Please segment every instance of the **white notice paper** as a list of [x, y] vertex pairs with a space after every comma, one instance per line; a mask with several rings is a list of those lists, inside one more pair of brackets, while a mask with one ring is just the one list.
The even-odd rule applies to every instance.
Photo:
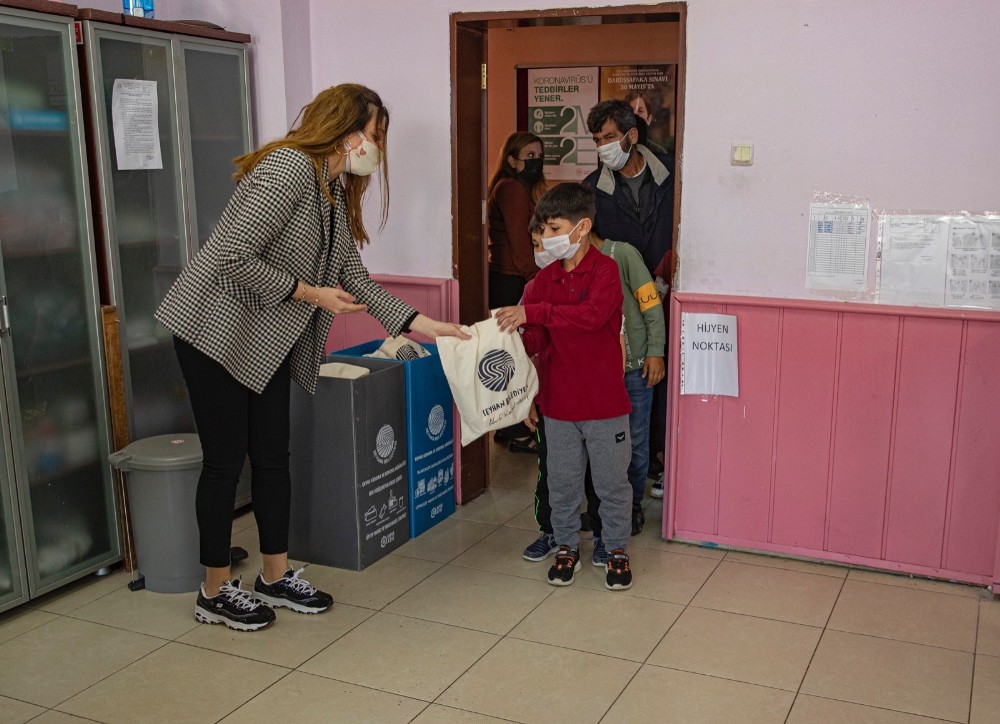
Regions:
[[811, 203], [810, 208], [807, 271], [807, 288], [814, 289], [853, 291], [864, 291], [866, 287], [867, 266], [869, 251], [870, 205], [846, 203]]
[[971, 217], [963, 218], [953, 217], [950, 224], [947, 254], [947, 273], [945, 291], [945, 306], [979, 307], [989, 309], [1000, 309], [1000, 221], [989, 217]]
[[881, 220], [880, 233], [882, 241], [882, 259], [879, 289], [879, 302], [887, 304], [935, 306], [943, 306], [944, 299], [949, 223], [948, 217], [927, 215], [888, 215]]
[[698, 394], [739, 396], [737, 332], [737, 316], [731, 315], [692, 313], [682, 313], [680, 337], [681, 348], [680, 361], [680, 394]]
[[162, 169], [158, 120], [157, 81], [116, 79], [113, 86], [112, 109], [113, 128], [118, 170], [151, 169]]

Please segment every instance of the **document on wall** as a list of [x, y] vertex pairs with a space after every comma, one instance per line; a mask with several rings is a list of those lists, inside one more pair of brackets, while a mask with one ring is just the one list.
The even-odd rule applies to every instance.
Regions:
[[113, 86], [112, 109], [113, 130], [118, 170], [162, 169], [158, 117], [157, 82], [131, 79], [116, 79]]
[[680, 394], [739, 396], [737, 329], [737, 317], [733, 315], [695, 313], [682, 313], [680, 336]]
[[930, 215], [887, 215], [881, 219], [879, 227], [881, 242], [881, 265], [879, 285], [879, 302], [888, 304], [934, 306], [944, 306], [946, 268], [948, 257], [949, 217]]
[[810, 208], [806, 288], [813, 289], [851, 291], [864, 291], [866, 287], [871, 211], [869, 204], [843, 203], [811, 203]]
[[995, 217], [952, 217], [949, 232], [947, 258], [947, 272], [945, 290], [945, 306], [977, 307], [989, 309], [1000, 309], [1000, 220]]

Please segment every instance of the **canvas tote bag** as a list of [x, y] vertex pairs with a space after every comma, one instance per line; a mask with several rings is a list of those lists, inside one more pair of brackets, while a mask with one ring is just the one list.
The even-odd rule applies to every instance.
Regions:
[[489, 319], [461, 328], [472, 338], [464, 341], [454, 337], [438, 337], [436, 341], [443, 369], [461, 418], [462, 446], [466, 445], [487, 432], [509, 426], [527, 418], [531, 404], [538, 390], [538, 378], [533, 364], [525, 351], [519, 334], [502, 332], [492, 315]]

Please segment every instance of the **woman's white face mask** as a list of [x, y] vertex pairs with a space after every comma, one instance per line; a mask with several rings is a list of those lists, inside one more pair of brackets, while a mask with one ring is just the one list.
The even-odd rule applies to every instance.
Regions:
[[549, 237], [543, 237], [542, 243], [544, 250], [556, 259], [569, 259], [573, 257], [579, 249], [581, 242], [578, 241], [574, 243], [570, 242], [570, 236], [582, 222], [582, 218], [567, 234]]
[[350, 149], [346, 157], [345, 171], [358, 176], [369, 176], [377, 169], [380, 161], [380, 150], [376, 144], [366, 138], [364, 133], [358, 132], [362, 140], [358, 146]]

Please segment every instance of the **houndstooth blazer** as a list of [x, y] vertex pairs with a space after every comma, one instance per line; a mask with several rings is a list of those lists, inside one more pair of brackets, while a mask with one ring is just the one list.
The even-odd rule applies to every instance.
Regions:
[[[306, 390], [314, 392], [333, 313], [289, 298], [299, 280], [314, 286], [339, 286], [356, 297], [392, 336], [398, 335], [417, 311], [388, 293], [370, 278], [348, 227], [345, 192], [338, 178], [331, 185], [335, 201], [331, 231], [331, 204], [319, 186], [313, 164], [305, 154], [286, 147], [270, 152], [238, 185], [211, 237], [178, 277], [154, 315], [170, 331], [224, 366], [240, 383], [260, 393], [290, 352], [292, 377]], [[324, 182], [329, 183], [324, 165]]]

